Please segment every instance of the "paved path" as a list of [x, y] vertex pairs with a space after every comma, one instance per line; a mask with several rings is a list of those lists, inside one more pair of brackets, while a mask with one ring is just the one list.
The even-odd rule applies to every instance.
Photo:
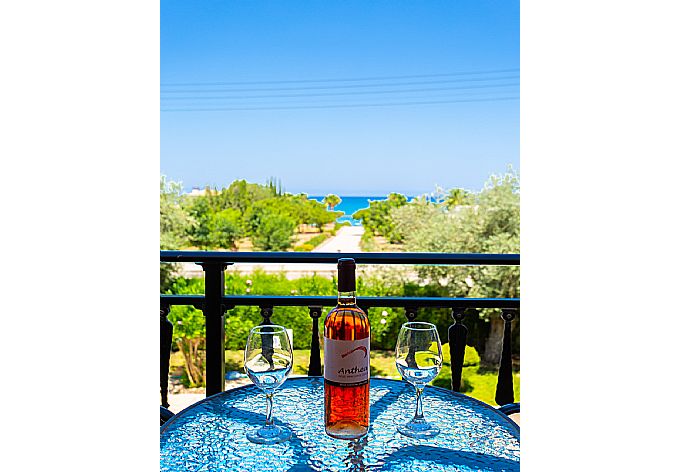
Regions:
[[[250, 274], [255, 270], [260, 268], [267, 273], [285, 272], [288, 279], [293, 279], [314, 274], [330, 277], [337, 274], [336, 264], [291, 264], [241, 263], [229, 265], [227, 271], [236, 271], [242, 274]], [[343, 226], [334, 237], [329, 239], [314, 249], [312, 252], [350, 252], [355, 253], [362, 252], [359, 244], [365, 228], [359, 226]], [[193, 263], [181, 263], [184, 277], [203, 277], [203, 271], [200, 266]]]
[[312, 252], [346, 252], [357, 253], [362, 252], [359, 245], [362, 236], [364, 232], [364, 226], [343, 226], [338, 232], [336, 236], [327, 240], [323, 243], [315, 248]]

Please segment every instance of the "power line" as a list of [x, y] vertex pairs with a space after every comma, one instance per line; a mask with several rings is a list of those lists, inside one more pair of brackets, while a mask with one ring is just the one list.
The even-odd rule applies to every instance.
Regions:
[[500, 98], [474, 99], [460, 100], [432, 101], [425, 101], [394, 103], [351, 104], [325, 105], [290, 106], [280, 107], [244, 107], [222, 108], [194, 108], [172, 109], [161, 109], [162, 112], [193, 112], [216, 111], [239, 111], [262, 110], [279, 110], [302, 109], [348, 108], [371, 107], [403, 106], [414, 105], [449, 104], [454, 103], [477, 102], [486, 102], [512, 100], [518, 100], [520, 97], [502, 97]]
[[391, 80], [417, 78], [438, 77], [444, 77], [468, 75], [487, 74], [513, 72], [519, 71], [519, 68], [506, 69], [481, 71], [474, 71], [434, 74], [427, 74], [392, 76], [361, 77], [355, 78], [337, 78], [315, 79], [285, 80], [259, 81], [227, 82], [203, 82], [173, 83], [161, 84], [162, 87], [175, 87], [218, 86], [241, 85], [283, 84], [292, 83], [308, 83], [331, 82], [349, 82], [379, 80]]
[[425, 88], [393, 90], [371, 91], [337, 92], [328, 92], [308, 94], [278, 94], [266, 95], [234, 96], [226, 97], [219, 96], [213, 97], [161, 97], [165, 100], [215, 100], [238, 99], [276, 98], [297, 98], [308, 97], [331, 96], [357, 95], [372, 94], [382, 94], [418, 92], [428, 92], [454, 90], [494, 88], [516, 86], [520, 83], [511, 83], [507, 84], [491, 84], [455, 87]]
[[497, 98], [519, 95], [519, 90], [514, 89], [490, 89], [478, 90], [440, 91], [432, 93], [409, 93], [392, 96], [350, 96], [291, 98], [232, 100], [214, 100], [208, 101], [192, 99], [188, 101], [171, 101], [161, 100], [160, 104], [162, 108], [192, 108], [235, 107], [267, 107], [290, 106], [300, 106], [324, 104], [334, 105], [345, 104], [374, 103], [388, 103], [410, 101], [449, 100], [464, 98]]
[[161, 90], [161, 93], [225, 93], [248, 92], [284, 91], [301, 90], [345, 89], [375, 87], [388, 87], [395, 86], [418, 85], [471, 82], [480, 82], [498, 80], [506, 80], [519, 79], [519, 75], [513, 75], [511, 76], [462, 79], [452, 79], [437, 81], [424, 81], [397, 83], [371, 84], [357, 84], [333, 86], [288, 87], [264, 88], [227, 89], [209, 90], [171, 90], [165, 91]]

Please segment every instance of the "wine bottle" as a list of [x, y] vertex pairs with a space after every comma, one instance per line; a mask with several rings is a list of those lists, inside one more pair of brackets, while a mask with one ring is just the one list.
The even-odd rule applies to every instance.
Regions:
[[367, 434], [369, 426], [370, 342], [370, 324], [366, 313], [356, 305], [356, 282], [355, 273], [356, 265], [354, 259], [341, 257], [338, 261], [338, 305], [328, 313], [324, 323], [324, 413], [326, 433], [332, 437], [342, 439], [357, 439]]

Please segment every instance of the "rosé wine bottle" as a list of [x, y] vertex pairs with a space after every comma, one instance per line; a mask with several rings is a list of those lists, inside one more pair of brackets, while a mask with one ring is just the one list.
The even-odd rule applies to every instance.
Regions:
[[355, 273], [356, 265], [354, 259], [341, 257], [338, 261], [338, 304], [327, 316], [324, 325], [324, 382], [325, 430], [329, 436], [340, 439], [356, 439], [366, 435], [369, 427], [370, 345], [370, 324], [366, 313], [356, 305], [356, 282]]

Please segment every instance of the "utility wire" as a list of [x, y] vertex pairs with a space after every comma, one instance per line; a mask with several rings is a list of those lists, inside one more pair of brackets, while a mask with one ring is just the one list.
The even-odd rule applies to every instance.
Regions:
[[235, 107], [267, 107], [290, 106], [300, 106], [326, 104], [334, 105], [345, 104], [376, 103], [380, 102], [385, 103], [413, 101], [444, 100], [450, 100], [464, 98], [497, 98], [519, 95], [519, 90], [509, 89], [498, 90], [494, 89], [468, 90], [427, 93], [410, 93], [389, 97], [383, 96], [349, 97], [311, 97], [299, 99], [290, 98], [258, 100], [234, 100], [228, 101], [224, 100], [210, 101], [197, 100], [183, 101], [161, 101], [161, 108], [192, 108]]
[[260, 95], [238, 96], [226, 96], [196, 97], [192, 96], [188, 97], [162, 97], [163, 100], [214, 100], [272, 98], [298, 98], [309, 97], [332, 96], [362, 95], [371, 94], [390, 94], [414, 92], [429, 92], [455, 90], [478, 89], [518, 86], [520, 83], [511, 83], [507, 84], [490, 84], [466, 86], [454, 87], [426, 88], [392, 90], [370, 91], [329, 92], [302, 94], [280, 94]]
[[383, 103], [361, 104], [318, 105], [295, 106], [273, 107], [244, 107], [222, 108], [194, 108], [172, 109], [161, 109], [162, 112], [193, 112], [216, 111], [239, 111], [262, 110], [280, 110], [303, 109], [349, 108], [370, 107], [380, 107], [397, 106], [420, 105], [443, 104], [473, 102], [487, 102], [513, 100], [518, 100], [520, 97], [504, 97], [500, 98], [473, 99], [461, 100], [429, 101], [406, 102], [400, 103]]
[[247, 85], [277, 84], [298, 83], [340, 82], [349, 82], [379, 80], [391, 80], [417, 78], [442, 77], [499, 73], [514, 72], [519, 71], [519, 68], [506, 69], [481, 71], [458, 72], [454, 73], [428, 74], [393, 76], [361, 77], [355, 78], [338, 78], [316, 79], [290, 80], [256, 81], [230, 82], [200, 82], [178, 83], [164, 83], [160, 85], [163, 87], [181, 87], [214, 86]]
[[512, 75], [510, 76], [479, 78], [453, 79], [435, 81], [422, 81], [398, 83], [370, 84], [353, 84], [349, 85], [296, 87], [256, 88], [230, 89], [206, 90], [169, 90], [165, 91], [161, 90], [161, 93], [225, 93], [248, 92], [284, 91], [301, 90], [347, 89], [360, 88], [401, 86], [412, 85], [425, 85], [451, 83], [474, 82], [481, 82], [497, 80], [504, 80], [519, 79], [519, 75]]

